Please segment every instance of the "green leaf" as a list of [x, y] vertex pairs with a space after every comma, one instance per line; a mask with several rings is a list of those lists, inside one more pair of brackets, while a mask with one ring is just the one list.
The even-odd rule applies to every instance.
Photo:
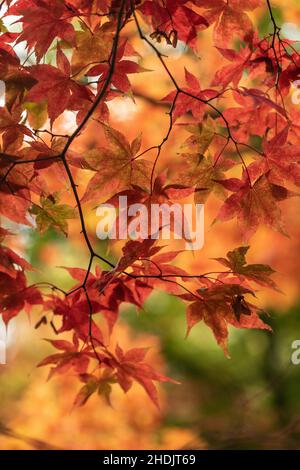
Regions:
[[72, 208], [72, 207], [65, 204], [58, 204], [58, 200], [59, 200], [57, 195], [53, 195], [46, 197], [41, 197], [40, 202], [41, 205], [34, 205], [30, 212], [36, 216], [36, 221], [37, 227], [40, 233], [44, 232], [48, 229], [52, 227], [59, 231], [63, 233], [67, 236], [68, 234], [68, 225], [67, 220], [76, 218], [77, 214], [76, 209]]

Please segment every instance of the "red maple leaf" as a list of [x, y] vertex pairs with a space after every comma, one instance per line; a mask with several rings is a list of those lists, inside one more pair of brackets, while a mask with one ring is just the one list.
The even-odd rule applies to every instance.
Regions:
[[228, 49], [217, 47], [218, 51], [222, 54], [222, 56], [231, 62], [230, 64], [223, 67], [217, 71], [211, 84], [213, 86], [221, 86], [224, 88], [232, 82], [234, 86], [238, 86], [244, 72], [248, 65], [252, 54], [252, 50], [248, 47], [242, 48], [238, 53], [233, 49]]
[[162, 4], [157, 0], [153, 1], [146, 1], [138, 8], [145, 15], [150, 17], [154, 30], [169, 33], [172, 31], [176, 31], [178, 38], [193, 47], [196, 45], [197, 32], [208, 27], [209, 25], [207, 20], [192, 9], [191, 5], [187, 6], [188, 0], [167, 0]]
[[281, 132], [273, 137], [269, 142], [265, 141], [263, 143], [264, 158], [260, 159], [252, 165], [259, 165], [262, 172], [270, 170], [270, 178], [274, 183], [283, 184], [284, 180], [288, 180], [300, 187], [300, 145], [292, 145], [288, 142], [289, 126], [286, 126]]
[[14, 317], [25, 308], [28, 312], [33, 305], [40, 305], [44, 303], [40, 292], [34, 287], [27, 286], [26, 278], [23, 271], [17, 271], [13, 277], [4, 272], [0, 272], [0, 308], [3, 320], [6, 324]]
[[18, 36], [17, 42], [26, 41], [29, 50], [35, 50], [38, 63], [47, 51], [55, 38], [59, 37], [71, 45], [75, 45], [75, 32], [73, 27], [70, 23], [75, 13], [72, 13], [61, 0], [19, 0], [11, 6], [6, 15], [22, 16], [18, 21], [22, 22], [23, 30]]
[[268, 174], [261, 175], [254, 183], [250, 183], [249, 178], [249, 173], [244, 171], [242, 180], [234, 178], [218, 182], [234, 193], [227, 198], [220, 210], [216, 220], [226, 221], [236, 217], [241, 231], [246, 240], [250, 238], [261, 224], [268, 225], [274, 229], [285, 235], [285, 231], [281, 219], [281, 211], [277, 203], [295, 195], [298, 195], [282, 186], [271, 183], [268, 178]]
[[[206, 106], [205, 101], [215, 98], [218, 94], [216, 90], [208, 89], [202, 90], [199, 80], [191, 73], [185, 68], [185, 79], [188, 86], [180, 89], [186, 93], [180, 93], [176, 100], [174, 109], [172, 114], [174, 120], [183, 115], [189, 112], [191, 112], [195, 119], [202, 120], [205, 110]], [[177, 93], [176, 91], [172, 91], [172, 92], [162, 99], [162, 101], [173, 104]]]
[[45, 358], [39, 363], [37, 367], [40, 367], [49, 365], [53, 365], [50, 370], [48, 378], [49, 380], [55, 374], [63, 374], [73, 369], [78, 374], [82, 374], [86, 372], [92, 355], [90, 352], [90, 347], [86, 347], [80, 348], [78, 338], [76, 334], [74, 334], [72, 343], [68, 341], [64, 340], [47, 340], [57, 349], [62, 351], [62, 352], [50, 355]]
[[27, 101], [40, 102], [46, 99], [48, 106], [48, 112], [51, 124], [60, 115], [67, 109], [72, 97], [72, 103], [74, 107], [74, 101], [86, 100], [90, 100], [91, 96], [86, 87], [71, 79], [71, 67], [67, 58], [58, 46], [56, 58], [57, 62], [57, 68], [50, 65], [42, 64], [30, 67], [30, 71], [33, 77], [37, 82], [30, 90], [27, 97]]
[[[119, 46], [116, 58], [113, 75], [111, 79], [111, 83], [117, 90], [122, 92], [127, 93], [131, 90], [131, 85], [127, 75], [139, 73], [149, 71], [138, 64], [138, 63], [124, 58], [124, 56], [133, 56], [137, 55], [134, 49], [125, 41], [122, 42], [124, 43]], [[98, 88], [101, 89], [103, 81], [105, 81], [109, 72], [110, 68], [108, 63], [101, 63], [92, 68], [88, 71], [86, 75], [93, 77], [97, 76], [101, 76], [101, 80], [99, 80], [98, 84]]]
[[32, 133], [30, 129], [24, 125], [19, 122], [22, 120], [22, 111], [21, 107], [16, 104], [10, 109], [6, 107], [0, 107], [0, 134], [2, 134], [3, 144], [3, 150], [7, 152], [13, 152], [21, 146], [23, 141], [24, 135], [31, 137]]
[[193, 326], [203, 320], [212, 331], [218, 343], [223, 349], [225, 354], [228, 356], [227, 342], [228, 340], [228, 326], [232, 325], [238, 328], [248, 328], [272, 330], [269, 326], [261, 320], [257, 313], [257, 308], [245, 300], [244, 295], [251, 294], [250, 290], [238, 284], [227, 284], [221, 285], [216, 282], [208, 288], [202, 288], [198, 290], [199, 295], [202, 299], [195, 301], [187, 307], [187, 326], [188, 324], [187, 335]]
[[253, 26], [249, 17], [244, 11], [251, 11], [264, 4], [261, 0], [211, 0], [208, 2], [205, 0], [195, 0], [196, 5], [205, 9], [204, 16], [210, 24], [215, 23], [214, 28], [214, 41], [216, 46], [221, 47], [226, 47], [233, 39], [236, 35], [244, 39], [252, 35], [253, 35]]
[[173, 380], [158, 373], [149, 365], [143, 361], [148, 349], [146, 348], [137, 348], [131, 349], [125, 352], [117, 344], [116, 348], [117, 368], [117, 379], [122, 389], [126, 392], [132, 387], [133, 380], [139, 383], [144, 389], [155, 405], [159, 408], [157, 389], [153, 381], [178, 383]]

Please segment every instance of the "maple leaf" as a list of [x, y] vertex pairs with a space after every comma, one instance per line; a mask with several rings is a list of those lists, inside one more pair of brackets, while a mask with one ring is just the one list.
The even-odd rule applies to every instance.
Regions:
[[[129, 241], [123, 249], [124, 255], [121, 259], [118, 265], [118, 269], [122, 269], [129, 266], [132, 268], [132, 272], [137, 279], [141, 277], [139, 292], [143, 294], [142, 298], [144, 302], [153, 289], [158, 288], [173, 295], [181, 294], [183, 287], [177, 282], [168, 278], [169, 275], [180, 278], [187, 276], [187, 272], [181, 268], [166, 263], [168, 263], [176, 258], [182, 252], [176, 251], [158, 254], [163, 247], [157, 246], [153, 246], [156, 240], [146, 239], [141, 242], [137, 241]], [[134, 288], [138, 288], [137, 282]], [[138, 301], [136, 304], [140, 306]]]
[[111, 334], [119, 316], [119, 311], [120, 305], [124, 302], [128, 302], [137, 305], [141, 308], [141, 304], [136, 300], [136, 296], [133, 295], [131, 290], [128, 286], [128, 283], [123, 280], [117, 279], [113, 279], [113, 281], [106, 277], [105, 272], [103, 278], [97, 282], [98, 294], [100, 306], [101, 313], [104, 317], [106, 321], [108, 326], [109, 332]]
[[256, 231], [261, 224], [268, 225], [283, 234], [286, 234], [281, 221], [281, 211], [277, 203], [297, 194], [281, 186], [269, 182], [268, 178], [268, 174], [263, 174], [252, 184], [250, 184], [249, 177], [244, 171], [242, 181], [234, 178], [218, 182], [235, 193], [227, 198], [220, 210], [216, 220], [222, 221], [226, 221], [236, 217], [241, 231], [246, 240], [250, 238]]
[[204, 203], [212, 192], [214, 192], [223, 199], [226, 194], [225, 189], [216, 182], [225, 177], [225, 172], [235, 165], [235, 161], [230, 158], [222, 158], [222, 151], [224, 143], [214, 155], [204, 155], [212, 142], [215, 136], [214, 128], [211, 126], [209, 121], [204, 122], [196, 125], [189, 125], [184, 128], [192, 134], [184, 143], [180, 148], [182, 161], [176, 173], [175, 180], [188, 187], [195, 187], [195, 194], [194, 199], [196, 204]]
[[116, 377], [115, 376], [109, 369], [105, 369], [101, 376], [99, 381], [98, 382], [98, 388], [97, 390], [99, 395], [103, 397], [107, 403], [107, 404], [111, 406], [111, 399], [112, 385], [116, 383], [117, 381]]
[[206, 19], [193, 10], [191, 6], [186, 6], [187, 0], [174, 1], [172, 0], [167, 0], [162, 4], [157, 1], [147, 1], [143, 2], [139, 9], [144, 15], [150, 17], [154, 30], [160, 32], [169, 33], [176, 32], [176, 36], [187, 44], [192, 47], [196, 46], [197, 33], [202, 30], [208, 27], [209, 25]]
[[35, 204], [30, 211], [32, 214], [36, 216], [36, 222], [38, 230], [42, 233], [51, 227], [53, 227], [67, 236], [68, 232], [68, 228], [67, 219], [73, 219], [77, 217], [77, 213], [76, 209], [64, 204], [58, 204], [59, 198], [57, 194], [56, 195], [45, 197], [41, 196], [40, 202], [40, 206]]
[[269, 99], [267, 95], [255, 89], [250, 89], [241, 88], [233, 90], [233, 97], [240, 107], [228, 108], [224, 111], [223, 115], [231, 124], [231, 128], [235, 137], [240, 140], [243, 141], [247, 140], [247, 135], [263, 135], [267, 128], [272, 108], [284, 118], [286, 118], [286, 113], [284, 109]]
[[28, 94], [26, 100], [30, 102], [40, 102], [46, 100], [48, 108], [48, 113], [51, 123], [67, 109], [72, 99], [72, 106], [74, 106], [74, 101], [83, 100], [90, 101], [91, 96], [87, 89], [70, 78], [71, 72], [71, 68], [67, 58], [58, 46], [56, 58], [57, 62], [57, 68], [50, 65], [42, 64], [29, 67], [32, 76], [37, 82], [31, 89]]
[[140, 259], [144, 259], [152, 256], [160, 251], [161, 247], [154, 246], [156, 240], [148, 238], [142, 241], [134, 240], [129, 240], [125, 245], [122, 250], [123, 251], [123, 255], [119, 261], [118, 266], [118, 270], [124, 270], [134, 262]]
[[195, 4], [200, 7], [202, 7], [206, 10], [204, 14], [205, 17], [210, 24], [215, 23], [214, 28], [214, 41], [217, 47], [226, 47], [236, 35], [242, 39], [244, 39], [252, 35], [253, 35], [253, 26], [249, 17], [244, 11], [251, 11], [264, 4], [261, 0], [210, 0], [209, 5], [206, 0], [195, 0]]
[[[30, 187], [31, 191], [38, 186], [37, 180], [42, 180], [42, 173], [38, 170], [46, 170], [53, 166], [56, 178], [59, 173], [63, 181], [65, 181], [64, 175], [66, 174], [60, 159], [60, 156], [63, 151], [66, 141], [64, 137], [53, 137], [48, 145], [45, 141], [31, 141], [27, 147], [22, 147], [15, 155], [15, 160], [21, 162], [21, 160], [29, 160], [33, 162], [26, 165], [26, 169], [32, 167], [34, 171], [30, 175], [31, 184], [25, 185]], [[69, 164], [83, 169], [83, 161], [82, 157], [72, 150], [68, 149], [66, 154], [66, 158]], [[35, 191], [37, 194], [46, 193], [47, 182], [44, 180], [40, 190]], [[21, 171], [25, 173], [24, 166]], [[32, 182], [35, 181], [35, 186]]]
[[38, 63], [49, 48], [54, 39], [58, 37], [62, 39], [71, 45], [75, 45], [75, 32], [71, 22], [72, 16], [64, 3], [59, 0], [17, 0], [8, 10], [7, 15], [12, 15], [21, 17], [17, 22], [22, 22], [23, 30], [18, 36], [17, 43], [26, 41], [29, 51], [34, 48]]
[[273, 137], [269, 142], [263, 140], [263, 147], [264, 157], [251, 165], [255, 166], [259, 166], [260, 170], [266, 172], [270, 170], [270, 179], [275, 183], [281, 184], [286, 180], [290, 180], [294, 185], [300, 186], [300, 145], [292, 145], [287, 142], [289, 130], [289, 126], [287, 126], [278, 134]]
[[32, 133], [27, 127], [20, 122], [22, 118], [22, 111], [21, 107], [16, 104], [11, 110], [8, 110], [7, 107], [0, 107], [0, 133], [2, 134], [3, 144], [3, 150], [13, 152], [21, 146], [23, 141], [24, 135], [31, 137]]
[[150, 294], [153, 288], [145, 282], [131, 276], [117, 276], [117, 274], [124, 274], [124, 270], [130, 266], [142, 255], [142, 243], [137, 242], [139, 246], [135, 245], [139, 252], [134, 254], [129, 249], [133, 247], [131, 243], [135, 244], [135, 242], [128, 241], [123, 249], [124, 255], [120, 260], [118, 264], [114, 270], [110, 272], [103, 271], [96, 276], [92, 281], [89, 280], [87, 284], [92, 301], [96, 299], [99, 309], [107, 322], [110, 334], [112, 332], [119, 315], [119, 307], [124, 302], [130, 303], [139, 309], [141, 309], [145, 300]]
[[[5, 273], [12, 277], [16, 278], [18, 272], [15, 266], [17, 266], [23, 270], [33, 270], [32, 266], [25, 260], [18, 255], [7, 246], [0, 245], [0, 271]], [[9, 234], [10, 232], [4, 231], [5, 234]], [[1, 229], [0, 233], [3, 233]]]
[[[25, 92], [34, 84], [34, 80], [26, 68], [21, 66], [19, 58], [11, 47], [7, 48], [7, 44], [0, 45], [0, 79], [5, 83], [5, 100], [7, 109], [11, 111], [18, 102], [19, 104], [23, 97]], [[0, 36], [0, 44], [4, 38], [5, 35], [9, 41], [16, 41], [17, 33], [7, 33]]]
[[3, 321], [7, 324], [11, 319], [17, 315], [24, 309], [28, 312], [33, 305], [43, 305], [43, 300], [41, 294], [35, 287], [27, 286], [26, 278], [24, 272], [19, 269], [12, 277], [5, 272], [1, 271], [0, 274], [0, 310], [2, 314]]
[[[255, 32], [251, 46], [253, 51], [253, 55], [249, 64], [249, 77], [253, 79], [258, 78], [269, 88], [277, 85], [283, 95], [287, 95], [291, 82], [292, 81], [297, 79], [297, 64], [299, 60], [296, 54], [288, 54], [286, 48], [282, 49], [281, 41], [273, 41], [272, 36], [268, 36], [263, 39]], [[286, 46], [291, 45], [293, 48], [293, 41], [286, 40]]]
[[[119, 312], [119, 308], [122, 302], [126, 302], [130, 303], [139, 309], [141, 309], [145, 301], [152, 292], [154, 288], [159, 288], [172, 294], [182, 293], [182, 287], [175, 282], [160, 278], [160, 274], [179, 276], [183, 276], [187, 275], [186, 271], [178, 267], [166, 264], [175, 258], [180, 252], [170, 252], [155, 256], [163, 248], [158, 246], [154, 246], [156, 240], [148, 239], [141, 241], [129, 240], [123, 248], [123, 254], [113, 272], [107, 272], [103, 271], [100, 277], [96, 282], [97, 290], [102, 294], [99, 299], [101, 314], [103, 314], [108, 324], [111, 333], [118, 318]], [[116, 273], [123, 274], [130, 267], [133, 273], [126, 277], [116, 277]], [[89, 288], [91, 292], [91, 284]]]
[[268, 95], [261, 90], [256, 88], [250, 88], [240, 87], [237, 92], [241, 94], [242, 95], [248, 97], [248, 96], [252, 98], [254, 105], [256, 106], [260, 104], [265, 104], [277, 111], [281, 115], [286, 118], [287, 116], [286, 110], [281, 106], [276, 103], [270, 99]]
[[86, 74], [94, 65], [101, 63], [108, 62], [111, 50], [115, 27], [113, 23], [107, 22], [101, 26], [98, 24], [93, 31], [85, 27], [82, 31], [76, 31], [76, 48], [72, 56], [71, 66], [72, 68], [72, 75], [79, 78]]
[[215, 135], [215, 128], [213, 120], [208, 117], [200, 123], [194, 124], [182, 124], [184, 129], [191, 134], [185, 141], [180, 148], [184, 153], [189, 153], [203, 155], [205, 154], [213, 140]]
[[187, 335], [188, 335], [193, 326], [203, 320], [212, 331], [218, 343], [224, 351], [225, 355], [229, 357], [227, 345], [228, 339], [228, 324], [239, 328], [249, 328], [271, 330], [269, 326], [261, 320], [257, 313], [257, 308], [245, 300], [244, 295], [253, 293], [249, 289], [245, 288], [238, 284], [227, 284], [221, 285], [216, 283], [209, 288], [201, 288], [198, 292], [202, 299], [194, 302], [187, 307], [187, 326], [188, 324]]
[[0, 186], [0, 192], [1, 196], [0, 199], [0, 214], [17, 223], [19, 223], [24, 225], [31, 226], [31, 224], [27, 217], [27, 213], [31, 203], [29, 198], [28, 200], [29, 192], [27, 189], [18, 191], [17, 193], [13, 194], [9, 188], [2, 183]]
[[[174, 109], [172, 114], [174, 121], [179, 117], [189, 112], [191, 112], [195, 119], [201, 121], [203, 117], [205, 110], [206, 106], [205, 101], [215, 98], [218, 94], [215, 90], [209, 89], [202, 90], [199, 80], [191, 73], [185, 68], [185, 79], [188, 87], [182, 87], [181, 90], [189, 94], [180, 93], [176, 100]], [[178, 91], [173, 91], [162, 99], [162, 102], [165, 102], [173, 104]], [[193, 97], [197, 97], [196, 99]], [[200, 101], [203, 100], [204, 102]]]
[[[53, 312], [53, 314], [62, 320], [61, 325], [58, 329], [58, 333], [66, 331], [74, 330], [77, 334], [79, 338], [85, 341], [89, 338], [90, 327], [91, 327], [92, 335], [94, 340], [97, 345], [103, 345], [103, 339], [101, 331], [95, 323], [94, 320], [90, 326], [90, 307], [84, 294], [83, 295], [80, 289], [72, 295], [70, 295], [64, 299], [54, 295], [50, 297], [50, 300], [45, 303], [45, 308]], [[100, 312], [100, 304], [93, 298], [91, 301], [93, 313]]]
[[68, 6], [73, 9], [72, 10], [78, 14], [84, 13], [88, 16], [90, 16], [95, 9], [99, 14], [104, 14], [110, 11], [110, 7], [113, 7], [113, 4], [116, 3], [118, 4], [119, 2], [115, 0], [111, 1], [112, 0], [94, 0], [91, 4], [91, 0], [68, 0]]
[[[164, 172], [156, 176], [154, 181], [151, 195], [147, 189], [137, 186], [134, 187], [134, 191], [123, 192], [127, 194], [130, 201], [138, 202], [142, 202], [147, 206], [152, 203], [161, 203], [173, 204], [171, 202], [183, 199], [187, 197], [193, 193], [193, 188], [189, 187], [181, 183], [183, 181], [177, 182], [177, 178], [174, 177], [171, 181], [168, 180], [166, 172]], [[112, 198], [112, 203], [114, 203], [114, 199]]]
[[[79, 282], [71, 289], [71, 293], [74, 289], [75, 294], [67, 304], [61, 303], [58, 299], [58, 304], [59, 308], [57, 312], [63, 315], [66, 329], [70, 329], [68, 318], [72, 312], [72, 318], [79, 320], [83, 324], [87, 323], [88, 313], [88, 305], [85, 299], [81, 297], [79, 288], [84, 284], [88, 290], [93, 313], [101, 312], [107, 320], [111, 332], [118, 315], [118, 309], [121, 302], [127, 299], [125, 294], [126, 288], [123, 288], [123, 282], [119, 279], [114, 277], [114, 273], [103, 271], [97, 266], [95, 275], [92, 273], [80, 268], [76, 268], [64, 267], [74, 279]], [[97, 332], [96, 325], [93, 325], [93, 334], [99, 343], [103, 343], [101, 332]], [[75, 313], [77, 309], [81, 309], [82, 313]]]
[[274, 282], [270, 277], [275, 271], [269, 266], [264, 264], [247, 264], [246, 255], [250, 247], [248, 246], [243, 246], [235, 249], [227, 253], [227, 258], [214, 258], [223, 265], [231, 270], [235, 274], [242, 280], [247, 279], [253, 281], [260, 285], [270, 287], [279, 290]]
[[233, 95], [234, 100], [240, 105], [237, 107], [230, 107], [224, 110], [223, 115], [230, 123], [230, 127], [233, 137], [240, 142], [246, 142], [250, 134], [251, 135], [263, 135], [267, 128], [270, 114], [270, 108], [268, 104], [263, 102], [255, 103], [251, 97], [242, 95], [234, 90]]
[[[2, 33], [0, 39], [0, 52], [1, 54], [6, 53], [5, 56], [8, 60], [8, 63], [13, 64], [19, 63], [18, 57], [10, 43], [12, 43], [17, 39], [18, 35], [18, 33], [13, 33], [6, 30], [2, 22], [1, 24], [1, 31]], [[1, 68], [7, 66], [8, 64], [1, 64]]]
[[9, 158], [5, 158], [6, 153], [3, 158], [0, 162], [0, 170], [1, 180], [0, 185], [1, 191], [5, 193], [5, 189], [9, 189], [11, 193], [17, 195], [17, 196], [26, 198], [30, 203], [30, 193], [28, 189], [31, 181], [34, 176], [33, 169], [29, 166], [25, 169], [18, 168], [18, 165], [12, 166], [15, 162], [19, 162], [22, 158], [22, 150], [18, 151], [15, 155], [9, 155]]
[[133, 186], [145, 187], [149, 186], [150, 177], [152, 166], [150, 162], [140, 159], [134, 159], [134, 146], [131, 147], [124, 135], [109, 126], [103, 125], [104, 131], [107, 141], [108, 146], [105, 148], [93, 149], [85, 153], [85, 160], [88, 168], [97, 172], [90, 181], [81, 202], [86, 202], [97, 199], [97, 203], [101, 201], [105, 198], [108, 199], [115, 194], [130, 188]]
[[79, 375], [81, 381], [85, 382], [85, 384], [79, 391], [75, 398], [74, 402], [74, 406], [78, 407], [84, 405], [92, 395], [92, 394], [96, 392], [98, 387], [98, 379], [94, 375], [85, 373], [86, 374], [80, 374], [80, 377]]
[[211, 81], [211, 86], [221, 86], [224, 88], [232, 82], [235, 87], [237, 87], [240, 81], [245, 70], [249, 64], [252, 53], [253, 53], [247, 45], [245, 48], [241, 48], [239, 53], [232, 49], [228, 49], [217, 47], [218, 50], [222, 55], [224, 57], [232, 63], [223, 67], [217, 71], [212, 82]]
[[[138, 63], [124, 59], [116, 63], [113, 75], [111, 80], [111, 84], [116, 88], [124, 93], [128, 93], [131, 89], [131, 85], [128, 79], [127, 74], [133, 74], [140, 73], [148, 71], [148, 70], [140, 66]], [[105, 80], [109, 72], [109, 68], [110, 68], [108, 64], [101, 64], [92, 68], [88, 73], [89, 76], [101, 76], [102, 79]], [[101, 86], [101, 80], [98, 85]]]
[[126, 352], [123, 351], [119, 345], [116, 346], [117, 370], [117, 378], [118, 382], [125, 393], [130, 389], [134, 380], [141, 385], [157, 408], [159, 407], [157, 390], [153, 381], [179, 383], [154, 371], [151, 366], [144, 362], [143, 361], [145, 356], [148, 351], [148, 348], [137, 348], [131, 349]]
[[[119, 196], [126, 197], [128, 205], [141, 204], [147, 208], [149, 216], [146, 221], [142, 231], [138, 236], [138, 240], [155, 239], [159, 238], [159, 232], [165, 229], [173, 232], [181, 238], [182, 232], [180, 228], [176, 223], [176, 215], [178, 212], [172, 208], [174, 202], [190, 196], [195, 190], [191, 187], [175, 182], [177, 178], [174, 177], [174, 181], [168, 181], [166, 171], [156, 177], [153, 183], [151, 191], [144, 189], [139, 186], [132, 184], [133, 189], [120, 192], [116, 194], [106, 202], [113, 205], [118, 209], [119, 205]], [[160, 219], [157, 223], [153, 224], [151, 215], [153, 208], [153, 204], [159, 204], [160, 208]], [[133, 221], [137, 221], [138, 215], [128, 216], [128, 229]], [[119, 230], [121, 216], [117, 215], [115, 222], [116, 230]], [[132, 238], [131, 233], [129, 233], [129, 238]], [[189, 224], [186, 218], [185, 223]], [[179, 208], [178, 203], [176, 208]]]
[[[280, 71], [279, 82], [279, 86], [283, 95], [285, 95], [289, 92], [291, 84], [292, 84], [297, 80], [299, 80], [300, 72], [300, 61], [299, 57], [297, 53], [295, 53], [291, 55], [291, 62], [289, 61], [287, 66], [285, 70]], [[275, 64], [275, 66], [273, 66], [273, 69], [277, 70], [276, 69], [276, 61], [274, 56]], [[279, 54], [280, 56], [280, 52], [279, 50]]]
[[99, 380], [95, 375], [89, 374], [80, 374], [79, 379], [86, 384], [81, 388], [76, 397], [74, 401], [74, 406], [83, 406], [92, 395], [96, 392], [101, 396], [103, 396], [107, 404], [111, 406], [111, 401], [110, 397], [112, 389], [112, 385], [117, 382], [115, 375], [111, 371], [109, 368], [105, 368]]
[[[134, 49], [128, 45], [127, 41], [123, 41], [123, 43], [119, 45], [118, 51], [117, 52], [113, 75], [111, 79], [111, 83], [117, 90], [122, 92], [127, 93], [131, 90], [131, 85], [127, 75], [145, 72], [151, 71], [144, 68], [138, 63], [128, 59], [124, 59], [124, 56], [133, 56], [137, 55]], [[101, 76], [101, 81], [100, 79], [98, 83], [98, 87], [100, 90], [102, 86], [102, 82], [106, 79], [109, 73], [110, 69], [109, 63], [101, 63], [91, 68], [86, 74], [87, 75], [92, 77], [95, 76]]]
[[79, 343], [78, 338], [76, 334], [74, 334], [72, 343], [68, 341], [64, 340], [47, 340], [56, 348], [62, 351], [61, 353], [52, 354], [41, 361], [37, 366], [38, 367], [53, 365], [50, 370], [48, 377], [48, 380], [56, 374], [63, 374], [73, 369], [74, 369], [77, 374], [81, 374], [86, 373], [90, 360], [91, 356], [89, 347], [87, 346], [79, 350]]
[[[28, 311], [30, 310], [30, 306], [43, 303], [41, 295], [35, 287], [27, 287], [26, 278], [24, 274], [24, 270], [33, 270], [32, 266], [25, 260], [18, 255], [7, 246], [0, 245], [0, 308], [2, 313], [2, 317], [5, 323], [8, 323], [10, 319], [17, 315], [24, 307]], [[11, 234], [7, 231], [1, 229], [0, 234], [1, 236]]]

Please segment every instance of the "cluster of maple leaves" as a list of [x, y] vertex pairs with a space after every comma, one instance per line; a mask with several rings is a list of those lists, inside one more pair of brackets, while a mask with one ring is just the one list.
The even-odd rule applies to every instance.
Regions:
[[[179, 252], [167, 252], [152, 239], [124, 242], [122, 257], [116, 265], [99, 255], [94, 249], [85, 224], [84, 203], [116, 202], [118, 196], [125, 195], [133, 202], [170, 204], [194, 192], [195, 203], [204, 203], [213, 192], [224, 201], [215, 220], [224, 221], [236, 218], [244, 241], [248, 240], [262, 223], [284, 233], [279, 203], [297, 194], [296, 187], [300, 185], [300, 165], [299, 127], [296, 123], [297, 111], [289, 109], [288, 96], [291, 84], [300, 74], [300, 58], [294, 43], [282, 38], [269, 0], [18, 0], [2, 2], [0, 45], [0, 78], [5, 84], [5, 105], [0, 108], [0, 214], [7, 220], [29, 226], [42, 233], [51, 227], [67, 235], [69, 219], [79, 217], [84, 243], [91, 257], [87, 268], [66, 268], [74, 280], [74, 287], [67, 293], [55, 285], [47, 295], [43, 286], [28, 285], [25, 272], [33, 268], [7, 246], [5, 239], [12, 234], [4, 227], [0, 227], [0, 310], [6, 324], [23, 310], [29, 311], [33, 305], [40, 305], [42, 313], [37, 326], [54, 316], [56, 333], [72, 332], [73, 342], [55, 338], [51, 343], [59, 352], [44, 359], [40, 365], [51, 365], [51, 375], [72, 370], [84, 384], [74, 402], [81, 406], [95, 391], [109, 398], [112, 385], [118, 383], [126, 393], [134, 381], [139, 382], [157, 406], [157, 393], [154, 381], [169, 381], [144, 361], [147, 349], [122, 350], [119, 345], [112, 351], [97, 323], [97, 313], [105, 318], [111, 333], [118, 318], [120, 305], [126, 301], [140, 309], [154, 289], [162, 289], [187, 303], [187, 332], [202, 319], [213, 332], [217, 341], [227, 354], [228, 327], [270, 329], [261, 319], [259, 310], [251, 301], [260, 286], [278, 289], [271, 278], [272, 268], [261, 264], [247, 264], [246, 257], [249, 246], [242, 246], [215, 260], [223, 269], [218, 272], [192, 275], [172, 264]], [[130, 81], [130, 74], [146, 72], [126, 32], [126, 24], [134, 22], [136, 36], [149, 45], [174, 89], [160, 103], [169, 106], [170, 127], [163, 143], [155, 146], [158, 154], [153, 162], [142, 157], [147, 151], [140, 152], [142, 140], [140, 135], [131, 144], [122, 133], [110, 126], [108, 102], [121, 95], [134, 95]], [[187, 49], [196, 50], [200, 31], [211, 28], [213, 45], [218, 49], [223, 65], [216, 71], [209, 88], [203, 89], [198, 78], [186, 69], [184, 86], [179, 86], [158, 46], [164, 41], [171, 49], [183, 41]], [[183, 124], [191, 136], [181, 145], [176, 164], [168, 173], [156, 174], [157, 161], [176, 121], [189, 115], [189, 124]], [[81, 156], [76, 149], [76, 138], [84, 132], [90, 121], [97, 121], [105, 136], [104, 146], [92, 146]], [[67, 109], [76, 115], [77, 130], [67, 136], [53, 134], [52, 125]], [[53, 191], [48, 175], [51, 171], [64, 177], [73, 194], [74, 206], [63, 203], [60, 193]], [[270, 18], [272, 33], [260, 38], [248, 14], [260, 7]], [[80, 199], [78, 189], [81, 170], [89, 170], [94, 173]], [[18, 43], [24, 43], [31, 61], [22, 62], [17, 52]], [[98, 259], [107, 263], [107, 270], [91, 269]], [[19, 29], [4, 26], [11, 16], [18, 23]], [[250, 88], [240, 85], [246, 72]], [[51, 145], [42, 137], [43, 131], [51, 135]]]

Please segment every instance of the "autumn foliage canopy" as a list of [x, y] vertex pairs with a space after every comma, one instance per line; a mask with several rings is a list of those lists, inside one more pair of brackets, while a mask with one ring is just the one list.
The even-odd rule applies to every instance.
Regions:
[[[5, 103], [0, 109], [0, 211], [1, 217], [0, 240], [0, 309], [5, 324], [24, 310], [38, 312], [37, 328], [43, 324], [51, 325], [54, 339], [49, 340], [56, 351], [41, 362], [38, 366], [50, 366], [50, 376], [72, 370], [82, 384], [74, 403], [82, 406], [95, 391], [109, 397], [111, 388], [118, 385], [127, 393], [135, 380], [143, 387], [153, 402], [158, 405], [156, 381], [176, 382], [153, 369], [146, 359], [147, 348], [124, 349], [121, 344], [111, 345], [109, 339], [118, 322], [121, 303], [131, 303], [139, 312], [153, 291], [162, 290], [181, 299], [186, 305], [187, 335], [196, 323], [203, 322], [211, 329], [217, 342], [228, 356], [228, 326], [270, 330], [265, 314], [256, 299], [256, 291], [262, 288], [280, 290], [272, 279], [273, 270], [269, 265], [248, 263], [247, 257], [252, 237], [261, 225], [267, 225], [287, 236], [280, 207], [282, 201], [297, 196], [300, 183], [300, 133], [294, 117], [289, 92], [300, 71], [300, 58], [293, 42], [282, 37], [268, 0], [20, 0], [1, 2], [7, 6], [2, 18], [0, 40], [0, 79], [5, 85]], [[193, 199], [194, 203], [205, 203], [212, 195], [221, 201], [213, 225], [237, 219], [240, 242], [235, 249], [215, 259], [215, 271], [191, 273], [175, 264], [181, 250], [168, 250], [167, 244], [153, 239], [123, 241], [122, 254], [116, 262], [95, 247], [96, 241], [86, 222], [86, 214], [101, 202], [115, 204], [119, 195], [126, 195], [131, 203], [167, 203]], [[65, 268], [73, 279], [73, 287], [67, 291], [52, 283], [29, 284], [28, 273], [35, 268], [10, 247], [11, 227], [28, 226], [43, 235], [50, 227], [68, 237], [71, 219], [77, 220], [83, 248], [89, 255], [88, 265]], [[138, 100], [131, 78], [137, 73], [150, 81], [153, 71], [145, 68], [136, 46], [139, 42], [148, 48], [168, 83], [168, 91], [157, 102], [167, 123], [164, 139], [147, 147], [138, 127], [133, 142], [120, 130], [111, 125], [110, 104], [123, 96]], [[169, 63], [168, 55], [179, 49], [198, 58], [197, 76], [186, 68], [182, 79], [178, 80]], [[202, 80], [202, 57], [211, 53], [208, 48], [201, 50], [201, 34], [209, 34], [211, 47], [219, 56], [218, 64], [209, 80]], [[270, 17], [272, 30], [263, 38], [254, 25], [253, 13], [260, 8]], [[166, 142], [180, 129], [186, 132], [185, 140], [176, 142], [177, 152], [162, 166]], [[91, 126], [98, 131], [82, 152], [78, 144], [90, 131]], [[60, 132], [61, 125], [71, 113], [75, 123], [70, 133]], [[17, 52], [22, 43], [29, 57], [22, 62]], [[10, 26], [3, 26], [11, 16]]]

